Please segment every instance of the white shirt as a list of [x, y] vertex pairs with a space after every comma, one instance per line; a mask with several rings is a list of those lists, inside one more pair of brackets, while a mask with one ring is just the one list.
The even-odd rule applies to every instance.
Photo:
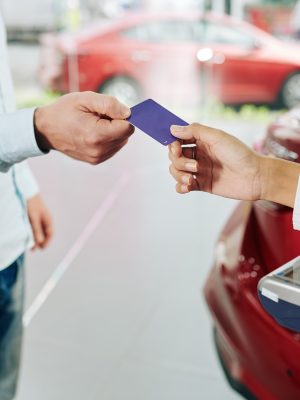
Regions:
[[26, 212], [26, 200], [39, 192], [37, 185], [28, 167], [24, 162], [17, 164], [29, 157], [43, 154], [39, 149], [36, 143], [35, 139], [33, 123], [33, 117], [34, 109], [28, 109], [19, 111], [15, 111], [15, 100], [12, 82], [9, 70], [6, 45], [6, 38], [4, 25], [0, 14], [0, 270], [6, 268], [32, 244], [32, 235]]
[[294, 206], [293, 213], [293, 226], [295, 230], [300, 230], [300, 177], [299, 175], [297, 189], [296, 193]]

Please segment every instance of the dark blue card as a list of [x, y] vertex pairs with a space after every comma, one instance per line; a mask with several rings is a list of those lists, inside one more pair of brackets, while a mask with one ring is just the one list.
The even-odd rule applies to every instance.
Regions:
[[171, 125], [178, 125], [185, 126], [189, 124], [153, 100], [149, 99], [142, 102], [131, 108], [131, 116], [127, 119], [130, 123], [141, 130], [148, 135], [162, 144], [167, 145], [178, 139], [171, 134], [170, 129]]

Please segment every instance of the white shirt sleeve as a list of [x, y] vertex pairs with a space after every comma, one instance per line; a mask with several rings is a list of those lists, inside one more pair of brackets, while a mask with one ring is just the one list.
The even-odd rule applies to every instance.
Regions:
[[25, 109], [10, 113], [0, 115], [0, 172], [7, 172], [8, 170], [13, 164], [18, 163], [28, 158], [45, 154], [39, 148], [36, 142], [34, 128], [34, 116], [35, 108], [30, 109]]
[[293, 226], [295, 230], [300, 230], [300, 176], [299, 176], [297, 189], [296, 193], [294, 206], [293, 213]]
[[15, 171], [15, 176], [17, 185], [20, 191], [24, 198], [25, 199], [27, 200], [31, 198], [39, 193], [39, 188], [36, 180], [33, 174], [26, 161], [23, 162], [18, 164], [14, 165]]

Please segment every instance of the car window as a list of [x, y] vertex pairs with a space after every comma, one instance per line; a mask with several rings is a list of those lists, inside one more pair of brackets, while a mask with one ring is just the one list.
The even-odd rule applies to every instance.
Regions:
[[200, 36], [201, 26], [193, 21], [171, 20], [173, 21], [161, 21], [149, 23], [142, 25], [130, 28], [122, 32], [122, 35], [136, 40], [152, 42], [178, 42], [193, 41], [197, 40], [196, 37]]
[[210, 22], [205, 22], [204, 35], [207, 42], [217, 43], [224, 44], [237, 45], [250, 47], [254, 45], [255, 41], [254, 37], [236, 28], [231, 27], [227, 25], [214, 23]]
[[142, 41], [147, 41], [148, 39], [148, 30], [147, 26], [143, 25], [144, 26], [137, 26], [123, 30], [121, 33], [122, 36], [132, 39]]

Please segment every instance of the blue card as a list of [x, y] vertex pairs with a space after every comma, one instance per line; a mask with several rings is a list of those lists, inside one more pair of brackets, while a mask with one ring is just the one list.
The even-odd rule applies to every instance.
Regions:
[[185, 126], [189, 124], [153, 100], [149, 99], [142, 102], [131, 108], [131, 116], [127, 119], [130, 123], [141, 130], [148, 135], [162, 144], [167, 145], [178, 139], [171, 134], [170, 129], [171, 125], [178, 125]]

